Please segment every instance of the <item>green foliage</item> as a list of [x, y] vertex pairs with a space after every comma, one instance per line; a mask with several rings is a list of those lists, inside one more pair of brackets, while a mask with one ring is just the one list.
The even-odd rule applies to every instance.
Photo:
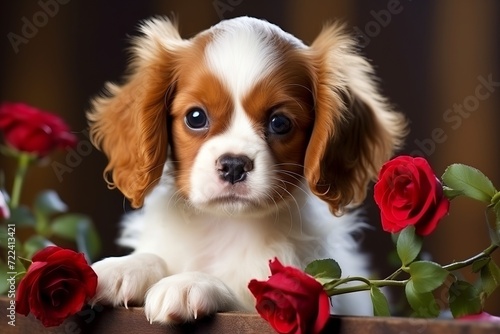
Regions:
[[22, 205], [10, 210], [10, 217], [6, 222], [8, 223], [6, 224], [15, 223], [16, 227], [16, 228], [33, 227], [35, 226], [35, 218], [31, 212], [28, 207]]
[[459, 196], [464, 195], [464, 194], [462, 191], [456, 190], [446, 186], [443, 186], [443, 192], [446, 197], [450, 200], [451, 200]]
[[34, 235], [24, 242], [23, 247], [24, 251], [23, 253], [25, 257], [31, 259], [35, 253], [44, 248], [48, 246], [53, 245], [53, 243], [51, 242], [46, 238], [40, 235]]
[[492, 198], [491, 205], [496, 216], [495, 223], [491, 228], [489, 224], [490, 233], [490, 236], [494, 244], [500, 246], [500, 192], [499, 192]]
[[500, 285], [500, 269], [496, 263], [491, 258], [481, 269], [480, 274], [481, 289], [489, 297]]
[[428, 261], [418, 261], [410, 264], [409, 268], [409, 272], [411, 276], [411, 280], [413, 281], [413, 288], [416, 292], [421, 293], [430, 292], [442, 285], [450, 273], [440, 265], [436, 263]]
[[485, 258], [481, 258], [473, 262], [472, 266], [472, 270], [474, 273], [478, 273], [485, 265], [487, 265], [490, 260], [489, 256]]
[[480, 313], [482, 309], [482, 307], [480, 295], [480, 291], [476, 287], [469, 283], [461, 280], [456, 280], [451, 286], [449, 290], [449, 306], [454, 318], [458, 318], [466, 315]]
[[50, 229], [53, 234], [67, 240], [76, 242], [78, 250], [86, 254], [88, 259], [95, 259], [100, 251], [100, 240], [97, 231], [91, 221], [90, 218], [85, 215], [79, 214], [65, 214], [54, 219], [50, 226]]
[[409, 281], [405, 287], [405, 294], [409, 304], [414, 311], [414, 316], [418, 317], [429, 318], [433, 318], [438, 316], [440, 312], [439, 306], [436, 301], [432, 292], [417, 292], [414, 287], [414, 281]]
[[373, 311], [375, 316], [391, 316], [388, 302], [386, 297], [381, 291], [378, 287], [372, 285], [370, 289], [370, 294], [373, 306]]
[[408, 266], [411, 262], [415, 260], [421, 250], [423, 241], [421, 237], [415, 234], [415, 229], [413, 226], [409, 226], [402, 230], [398, 237], [396, 245], [397, 253], [401, 261], [404, 266]]
[[9, 272], [8, 268], [6, 263], [1, 260], [0, 261], [0, 295], [5, 295], [9, 288], [9, 282], [8, 284], [7, 278], [8, 278], [6, 273]]
[[455, 193], [460, 191], [464, 195], [471, 198], [488, 203], [489, 203], [497, 191], [490, 180], [481, 172], [475, 168], [461, 164], [451, 164], [445, 171], [442, 178], [446, 186], [453, 190]]
[[[69, 241], [75, 242], [77, 250], [84, 253], [88, 260], [97, 258], [101, 247], [100, 239], [96, 229], [89, 217], [81, 214], [60, 214], [67, 211], [67, 206], [60, 198], [56, 192], [52, 190], [46, 190], [37, 195], [33, 205], [33, 213], [28, 207], [20, 205], [11, 210], [11, 216], [6, 222], [10, 224], [15, 224], [17, 230], [28, 228], [34, 229], [36, 233], [22, 243], [16, 239], [16, 255], [31, 259], [34, 254], [40, 250], [48, 246], [54, 244], [49, 240], [55, 236], [62, 238]], [[7, 245], [5, 237], [7, 235], [6, 228], [2, 227], [0, 233], [0, 247]]]
[[331, 259], [323, 259], [319, 260], [316, 260], [308, 264], [305, 270], [306, 273], [312, 276], [322, 284], [326, 284], [336, 279], [340, 278], [342, 273], [339, 264], [335, 260]]
[[48, 216], [53, 215], [51, 214], [66, 212], [67, 210], [67, 205], [62, 201], [57, 193], [53, 190], [46, 190], [39, 193], [36, 198], [34, 204], [34, 211], [43, 215]]
[[23, 257], [18, 257], [18, 269], [17, 267], [18, 272], [25, 271], [27, 271], [31, 265], [32, 263], [32, 261]]

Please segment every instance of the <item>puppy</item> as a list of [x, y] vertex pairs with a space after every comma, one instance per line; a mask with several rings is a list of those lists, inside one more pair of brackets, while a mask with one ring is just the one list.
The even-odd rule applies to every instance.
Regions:
[[[105, 177], [110, 187], [117, 187], [139, 209], [125, 217], [119, 243], [134, 248], [132, 255], [104, 259], [92, 265], [100, 280], [94, 302], [116, 305], [143, 305], [149, 322], [180, 323], [219, 311], [254, 310], [254, 301], [246, 285], [253, 279], [266, 279], [269, 275], [268, 261], [276, 257], [285, 264], [301, 268], [314, 259], [333, 258], [341, 265], [344, 275], [367, 275], [367, 258], [359, 252], [353, 234], [364, 225], [351, 209], [364, 200], [369, 182], [401, 143], [405, 132], [405, 122], [401, 114], [394, 112], [378, 91], [370, 64], [355, 52], [355, 42], [337, 25], [326, 26], [310, 46], [272, 24], [255, 18], [242, 17], [223, 21], [190, 39], [181, 39], [175, 22], [166, 18], [154, 18], [143, 23], [140, 36], [134, 39], [128, 74], [121, 84], [107, 83], [104, 95], [94, 99], [88, 115], [93, 143], [109, 157]], [[333, 298], [333, 311], [340, 314], [371, 314], [372, 308], [368, 294], [359, 293]]]

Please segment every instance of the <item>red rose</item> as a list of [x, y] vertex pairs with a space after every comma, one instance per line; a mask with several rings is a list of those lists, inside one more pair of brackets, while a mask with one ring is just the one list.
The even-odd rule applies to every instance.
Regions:
[[330, 306], [329, 299], [321, 284], [312, 277], [297, 269], [292, 267], [284, 267], [276, 258], [270, 262], [271, 275], [267, 281], [262, 281], [252, 280], [248, 286], [253, 295], [256, 297], [256, 308], [259, 314], [279, 333], [308, 333], [312, 334], [320, 332], [326, 324], [330, 314]]
[[41, 157], [46, 155], [56, 148], [63, 148], [76, 145], [76, 138], [69, 130], [68, 126], [58, 117], [25, 104], [19, 103], [3, 103], [0, 107], [0, 129], [4, 134], [5, 141], [11, 146], [20, 151], [31, 153]]
[[432, 233], [441, 219], [448, 213], [450, 202], [444, 195], [442, 185], [425, 159], [420, 157], [400, 156], [383, 165], [379, 175], [379, 179], [374, 188], [374, 198], [381, 211], [381, 222], [384, 230], [391, 233], [399, 232], [406, 227], [411, 225], [415, 226], [416, 233], [423, 236]]
[[59, 325], [68, 317], [80, 311], [87, 301], [95, 295], [97, 283], [97, 275], [85, 260], [83, 254], [51, 245], [34, 255], [28, 271], [18, 286], [16, 302], [16, 311], [21, 314], [26, 315], [31, 312], [46, 327]]
[[458, 320], [475, 321], [480, 321], [491, 322], [500, 323], [500, 317], [496, 316], [494, 316], [486, 312], [482, 312], [478, 314], [469, 315], [458, 318]]

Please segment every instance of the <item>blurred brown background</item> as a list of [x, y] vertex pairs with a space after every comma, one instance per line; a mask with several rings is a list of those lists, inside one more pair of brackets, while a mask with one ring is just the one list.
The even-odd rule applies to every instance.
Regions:
[[[267, 19], [308, 43], [314, 39], [325, 22], [339, 19], [347, 23], [349, 29], [358, 36], [361, 50], [375, 64], [383, 92], [411, 120], [411, 132], [403, 152], [427, 156], [439, 176], [447, 165], [457, 162], [473, 165], [490, 177], [496, 186], [500, 188], [500, 32], [500, 2], [493, 0], [472, 1], [464, 0], [418, 1], [405, 0], [303, 1], [278, 0], [270, 1], [243, 0], [189, 1], [179, 0], [135, 1], [113, 0], [103, 1], [43, 0], [39, 1], [3, 1], [0, 5], [1, 60], [0, 65], [0, 101], [22, 101], [61, 115], [78, 135], [80, 142], [76, 153], [62, 152], [52, 155], [52, 161], [30, 172], [22, 202], [30, 204], [38, 190], [54, 188], [73, 211], [89, 214], [97, 225], [104, 244], [102, 256], [121, 254], [123, 250], [114, 245], [120, 216], [131, 209], [119, 192], [108, 190], [102, 178], [105, 160], [101, 153], [91, 147], [86, 136], [85, 112], [89, 99], [100, 91], [105, 81], [119, 79], [125, 67], [128, 36], [135, 34], [138, 22], [151, 16], [175, 13], [179, 19], [182, 36], [189, 37], [225, 18], [246, 15]], [[452, 203], [451, 212], [434, 235], [426, 239], [425, 247], [439, 263], [466, 258], [485, 248], [488, 244], [482, 204], [460, 199]], [[381, 276], [388, 273], [387, 256], [392, 246], [389, 236], [380, 231], [377, 210], [369, 196], [366, 206], [373, 230], [364, 235], [364, 246], [371, 254]], [[500, 315], [500, 292], [498, 290], [487, 305], [489, 311]], [[0, 168], [6, 170], [8, 190], [12, 176], [13, 164], [1, 156]], [[53, 161], [69, 167], [64, 173], [58, 175], [53, 168]], [[36, 29], [28, 30], [26, 22], [34, 24]], [[11, 40], [15, 34], [22, 39]]]

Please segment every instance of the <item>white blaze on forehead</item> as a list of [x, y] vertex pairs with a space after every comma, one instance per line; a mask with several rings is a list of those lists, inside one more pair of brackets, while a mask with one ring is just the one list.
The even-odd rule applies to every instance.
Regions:
[[250, 19], [244, 20], [243, 19], [224, 21], [216, 26], [213, 39], [207, 46], [205, 50], [205, 60], [208, 66], [215, 75], [219, 77], [233, 94], [235, 98], [242, 98], [252, 87], [256, 82], [270, 72], [274, 64], [278, 61], [277, 56], [276, 47], [270, 42], [270, 38], [275, 32], [276, 27], [269, 24], [265, 24], [260, 21], [257, 23]]

